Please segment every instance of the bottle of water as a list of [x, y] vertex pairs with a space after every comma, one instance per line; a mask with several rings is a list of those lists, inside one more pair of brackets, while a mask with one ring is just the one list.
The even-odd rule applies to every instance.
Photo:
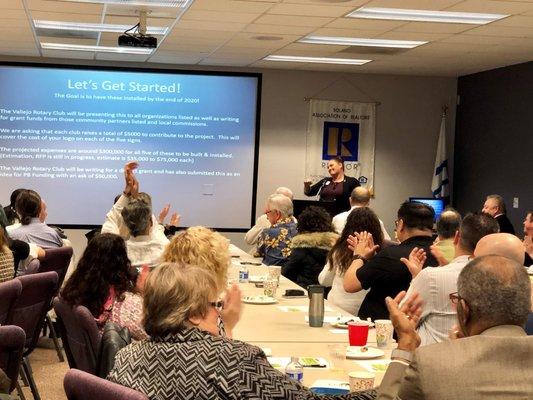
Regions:
[[299, 362], [299, 358], [297, 357], [291, 357], [291, 361], [287, 366], [285, 370], [286, 375], [290, 378], [295, 380], [301, 383], [303, 380], [303, 367]]
[[239, 271], [239, 282], [242, 283], [247, 283], [249, 280], [249, 273], [248, 269], [245, 265], [241, 265]]

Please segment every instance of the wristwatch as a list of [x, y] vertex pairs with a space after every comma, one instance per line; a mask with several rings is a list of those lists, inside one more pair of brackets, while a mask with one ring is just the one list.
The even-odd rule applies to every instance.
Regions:
[[358, 260], [358, 259], [362, 261], [363, 263], [363, 264], [367, 262], [367, 259], [362, 256], [358, 254], [355, 254], [353, 257], [352, 261]]
[[413, 359], [413, 353], [408, 351], [402, 350], [397, 348], [391, 351], [391, 359], [399, 358], [400, 359], [405, 361], [409, 363], [411, 363]]

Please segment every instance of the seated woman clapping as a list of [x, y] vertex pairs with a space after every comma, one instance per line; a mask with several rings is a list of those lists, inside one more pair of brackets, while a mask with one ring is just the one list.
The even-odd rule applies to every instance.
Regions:
[[[177, 234], [173, 237], [162, 256], [162, 262], [172, 262], [178, 265], [189, 264], [200, 266], [208, 271], [214, 279], [220, 291], [226, 290], [228, 269], [231, 258], [229, 250], [229, 241], [219, 233], [202, 226], [195, 226]], [[227, 290], [224, 300], [225, 305], [220, 313], [219, 328], [222, 335], [232, 337], [232, 331], [240, 318], [241, 312], [241, 294], [238, 285], [234, 285]]]
[[123, 327], [127, 327], [134, 339], [139, 340], [148, 338], [141, 325], [142, 311], [142, 299], [136, 288], [136, 275], [127, 256], [125, 242], [120, 236], [108, 232], [94, 237], [89, 243], [77, 265], [76, 269], [66, 283], [61, 292], [61, 297], [67, 302], [73, 305], [82, 305], [88, 308], [95, 318], [98, 326], [102, 331], [106, 322], [114, 322]]
[[366, 289], [356, 293], [349, 293], [344, 290], [343, 283], [343, 277], [351, 264], [353, 259], [353, 252], [348, 247], [348, 237], [356, 232], [361, 232], [365, 231], [371, 233], [375, 244], [379, 245], [381, 249], [383, 245], [383, 235], [379, 219], [375, 213], [369, 207], [360, 207], [352, 210], [348, 216], [346, 224], [342, 232], [340, 237], [329, 253], [327, 258], [327, 262], [318, 278], [321, 285], [333, 287], [328, 295], [328, 301], [356, 316], [367, 292]]
[[[108, 376], [109, 380], [142, 392], [153, 400], [207, 399], [327, 399], [332, 397], [315, 395], [297, 382], [276, 370], [269, 364], [263, 351], [258, 347], [220, 336], [217, 323], [222, 305], [219, 296], [220, 292], [214, 275], [202, 267], [164, 263], [150, 273], [146, 282], [144, 294], [144, 326], [151, 339], [131, 344], [118, 352], [113, 369]], [[374, 398], [375, 392], [362, 394], [353, 393], [339, 398], [368, 399]]]

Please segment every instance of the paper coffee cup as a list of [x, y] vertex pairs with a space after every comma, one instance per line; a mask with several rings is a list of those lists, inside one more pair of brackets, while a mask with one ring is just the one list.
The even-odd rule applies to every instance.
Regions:
[[386, 347], [390, 344], [392, 337], [393, 331], [394, 329], [391, 320], [375, 320], [376, 338], [377, 346], [380, 348]]
[[350, 392], [354, 392], [372, 389], [374, 386], [375, 374], [368, 372], [362, 372], [356, 371], [358, 372], [351, 372], [347, 375], [349, 376]]

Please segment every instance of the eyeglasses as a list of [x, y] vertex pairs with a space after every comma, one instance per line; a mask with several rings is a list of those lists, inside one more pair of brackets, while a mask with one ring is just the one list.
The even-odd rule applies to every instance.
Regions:
[[272, 212], [275, 212], [277, 210], [268, 210], [266, 211], [265, 212], [266, 216], [267, 215]]
[[458, 304], [461, 299], [462, 301], [462, 296], [461, 298], [458, 294], [458, 292], [453, 292], [455, 293], [450, 293], [449, 296], [450, 301], [454, 304]]
[[209, 302], [209, 305], [213, 306], [217, 311], [222, 311], [224, 307], [224, 301], [222, 300], [218, 300], [220, 301], [213, 302]]

